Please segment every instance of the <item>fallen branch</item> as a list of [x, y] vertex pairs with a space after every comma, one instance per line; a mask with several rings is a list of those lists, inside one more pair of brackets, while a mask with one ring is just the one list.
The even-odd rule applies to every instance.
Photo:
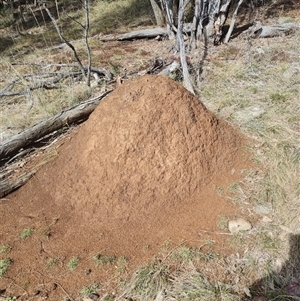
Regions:
[[[43, 67], [44, 65], [44, 69], [47, 68], [55, 67], [60, 68], [65, 68], [65, 67], [69, 68], [78, 67], [78, 65], [76, 64], [61, 64], [63, 63], [57, 64], [48, 64], [45, 66], [44, 64], [34, 63], [12, 63], [12, 65], [22, 65], [39, 66]], [[91, 72], [97, 73], [97, 74], [101, 76], [105, 76], [108, 80], [110, 80], [114, 77], [113, 76], [110, 71], [109, 71], [104, 68], [91, 67]], [[54, 75], [57, 75], [57, 73], [41, 73], [43, 74], [39, 74], [31, 75], [31, 74], [23, 76], [26, 77], [24, 78], [32, 76], [45, 77], [50, 77]], [[83, 66], [85, 72], [86, 71], [88, 70], [88, 66]]]
[[103, 93], [100, 95], [76, 106], [68, 110], [64, 111], [49, 119], [39, 123], [28, 129], [0, 143], [0, 157], [2, 161], [7, 160], [11, 156], [17, 153], [21, 149], [26, 147], [46, 135], [63, 127], [79, 121], [87, 119], [88, 117], [94, 110], [102, 99], [112, 91], [108, 91]]
[[[50, 89], [56, 88], [53, 85], [57, 83], [63, 79], [71, 76], [75, 77], [81, 75], [81, 72], [77, 72], [57, 73], [53, 73], [57, 76], [56, 77], [50, 80], [38, 81], [35, 82], [23, 90], [19, 91], [7, 91], [12, 89], [14, 85], [20, 83], [21, 79], [13, 81], [13, 82], [7, 85], [4, 89], [0, 91], [0, 97], [5, 96], [10, 96], [23, 95], [28, 93], [28, 89], [32, 91], [33, 90], [41, 88]], [[28, 81], [34, 81], [34, 78], [42, 75], [27, 75], [23, 78]], [[53, 74], [50, 76], [53, 77]], [[46, 77], [46, 75], [43, 76]]]
[[[73, 71], [75, 72], [54, 73], [56, 72], [51, 73], [47, 73], [33, 74], [24, 75], [23, 77], [26, 81], [33, 82], [33, 83], [23, 90], [17, 91], [11, 91], [14, 86], [21, 83], [21, 79], [15, 80], [4, 87], [0, 92], [0, 97], [4, 97], [24, 95], [29, 94], [31, 102], [33, 102], [32, 95], [28, 92], [33, 90], [43, 88], [48, 90], [58, 88], [54, 85], [62, 80], [69, 77], [76, 77], [81, 76], [81, 71]], [[100, 76], [105, 76], [108, 81], [112, 80], [113, 76], [109, 71], [104, 68], [100, 68], [90, 67], [90, 71], [99, 75]], [[75, 67], [75, 65], [56, 64], [52, 66], [61, 67]], [[83, 67], [86, 72], [89, 67]], [[48, 79], [51, 78], [53, 79]]]
[[275, 25], [263, 25], [259, 22], [258, 22], [248, 29], [251, 38], [267, 38], [279, 36], [282, 36], [290, 34], [293, 30], [298, 29], [299, 31], [300, 27], [300, 23], [287, 23]]
[[98, 38], [102, 41], [113, 41], [117, 40], [118, 41], [129, 40], [140, 39], [151, 38], [155, 38], [158, 36], [168, 36], [168, 32], [166, 28], [156, 27], [158, 28], [147, 29], [134, 31], [127, 33], [119, 35], [105, 35]]
[[36, 170], [26, 173], [14, 180], [6, 180], [0, 183], [0, 198], [2, 198], [25, 184], [36, 172]]

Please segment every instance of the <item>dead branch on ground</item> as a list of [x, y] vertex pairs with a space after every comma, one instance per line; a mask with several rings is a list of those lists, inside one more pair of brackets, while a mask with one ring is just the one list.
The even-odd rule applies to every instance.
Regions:
[[36, 172], [36, 170], [33, 170], [33, 171], [26, 173], [14, 180], [10, 181], [11, 180], [6, 180], [0, 183], [0, 198], [3, 198], [18, 188], [24, 185]]
[[98, 37], [100, 41], [106, 42], [107, 41], [116, 41], [114, 40], [120, 41], [149, 38], [150, 39], [155, 38], [158, 36], [167, 37], [168, 35], [168, 31], [164, 28], [159, 27], [155, 28], [151, 28], [140, 30], [129, 32], [124, 34], [116, 35], [107, 35]]
[[[65, 73], [58, 73], [42, 74], [34, 75], [36, 74], [25, 75], [22, 79], [20, 78], [8, 84], [1, 90], [0, 91], [0, 97], [9, 96], [25, 95], [26, 94], [33, 90], [42, 88], [47, 89], [54, 89], [58, 87], [54, 86], [63, 79], [70, 77], [76, 77], [81, 76], [81, 72], [69, 72]], [[26, 83], [27, 82], [32, 82], [27, 87], [22, 90], [16, 91], [12, 91], [13, 88], [17, 85], [23, 85], [24, 87], [24, 79]], [[41, 80], [41, 78], [43, 78], [46, 80]], [[51, 78], [52, 76], [52, 79], [48, 79]]]
[[[48, 90], [52, 89], [56, 89], [59, 87], [55, 85], [65, 79], [70, 77], [74, 78], [78, 78], [79, 81], [82, 77], [82, 73], [79, 71], [70, 71], [66, 72], [54, 72], [44, 73], [28, 74], [13, 81], [7, 84], [0, 92], [0, 97], [6, 97], [24, 95], [28, 94], [31, 102], [33, 101], [31, 91], [42, 88]], [[86, 71], [90, 68], [90, 72], [95, 73], [100, 76], [105, 76], [106, 80], [111, 81], [113, 77], [111, 73], [104, 68], [99, 68], [84, 66], [84, 70]], [[55, 67], [59, 68], [64, 67], [75, 67], [75, 65], [63, 64], [50, 64], [46, 67]], [[14, 88], [19, 85], [25, 88], [14, 92]], [[14, 65], [18, 65], [15, 62]], [[28, 83], [28, 86], [25, 85]]]
[[259, 22], [256, 22], [253, 26], [248, 29], [248, 33], [250, 37], [255, 38], [268, 38], [273, 37], [282, 36], [290, 34], [293, 30], [300, 30], [300, 23], [289, 23], [270, 25], [263, 25]]
[[80, 104], [68, 110], [62, 112], [53, 117], [41, 122], [10, 138], [0, 143], [0, 157], [2, 161], [9, 159], [9, 157], [17, 153], [21, 149], [27, 147], [31, 144], [52, 132], [62, 128], [76, 122], [87, 119], [88, 117], [94, 110], [102, 99], [112, 91], [108, 91], [83, 103]]

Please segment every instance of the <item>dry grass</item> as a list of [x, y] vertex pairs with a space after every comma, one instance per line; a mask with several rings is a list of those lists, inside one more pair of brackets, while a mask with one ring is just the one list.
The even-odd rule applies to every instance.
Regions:
[[[300, 300], [290, 288], [292, 283], [299, 283], [300, 257], [299, 253], [300, 213], [300, 107], [299, 103], [300, 87], [300, 61], [298, 43], [300, 36], [298, 32], [295, 36], [291, 36], [266, 40], [254, 40], [251, 45], [244, 41], [238, 40], [222, 46], [214, 53], [210, 54], [204, 68], [203, 80], [198, 90], [201, 100], [216, 114], [226, 119], [253, 140], [251, 149], [256, 163], [260, 170], [253, 170], [242, 183], [235, 183], [234, 187], [229, 187], [233, 201], [237, 202], [248, 216], [257, 220], [255, 227], [248, 233], [232, 236], [231, 243], [238, 251], [225, 258], [213, 257], [203, 262], [204, 254], [198, 256], [201, 252], [186, 248], [180, 257], [172, 256], [170, 260], [161, 259], [157, 262], [139, 270], [132, 277], [125, 292], [127, 297], [131, 297], [136, 300], [207, 300], [239, 300], [257, 295], [263, 296], [268, 300]], [[258, 205], [268, 209], [269, 213], [263, 214], [255, 213]], [[139, 286], [139, 282], [148, 284], [151, 288]], [[177, 258], [181, 258], [180, 264]]]
[[[61, 43], [53, 26], [45, 16], [39, 21], [40, 10], [36, 10], [26, 17], [27, 23], [36, 26], [25, 29], [21, 28], [23, 34], [18, 36], [10, 29], [5, 29], [5, 34], [0, 39], [0, 43], [3, 47], [0, 62], [0, 90], [4, 89], [10, 82], [19, 81], [9, 91], [19, 91], [28, 89], [28, 86], [37, 82], [38, 78], [28, 81], [24, 76], [31, 74], [44, 74], [54, 72], [51, 64], [61, 63], [66, 64], [74, 64], [75, 60], [72, 52], [67, 46], [60, 50], [54, 47]], [[100, 85], [90, 89], [83, 83], [70, 75], [70, 76], [56, 85], [56, 89], [37, 89], [31, 91], [32, 97], [27, 93], [21, 95], [6, 97], [1, 97], [0, 107], [1, 111], [0, 126], [0, 141], [5, 139], [43, 120], [56, 114], [62, 110], [73, 106], [81, 101], [86, 99], [93, 93], [106, 88]], [[97, 35], [101, 33], [116, 32], [116, 27], [121, 31], [126, 31], [133, 22], [152, 24], [151, 17], [149, 17], [149, 3], [135, 0], [124, 0], [120, 1], [94, 1], [90, 9], [91, 36]], [[83, 39], [83, 32], [81, 26], [70, 19], [70, 17], [84, 24], [84, 14], [71, 6], [65, 12], [61, 12], [60, 18], [57, 22], [66, 38], [74, 45], [83, 64], [87, 64], [87, 56]], [[101, 42], [91, 39], [93, 67], [105, 67], [115, 75], [122, 73], [123, 59], [127, 52], [115, 47], [115, 51], [111, 49], [97, 51], [103, 47]], [[1, 28], [10, 24], [10, 14], [6, 14], [7, 19], [1, 21]], [[128, 51], [133, 57], [137, 57], [138, 49], [127, 47]], [[138, 68], [145, 63], [139, 61], [135, 63]], [[58, 72], [68, 72], [67, 68]]]
[[216, 58], [216, 62], [209, 63], [204, 80], [201, 84], [200, 93], [205, 104], [211, 108], [214, 112], [240, 128], [246, 135], [253, 138], [253, 145], [252, 149], [256, 162], [261, 166], [261, 171], [250, 176], [237, 192], [236, 197], [248, 213], [255, 215], [255, 205], [262, 205], [270, 209], [270, 213], [264, 216], [258, 215], [259, 220], [252, 234], [244, 238], [243, 245], [247, 252], [244, 256], [244, 260], [251, 259], [253, 265], [250, 279], [264, 277], [264, 293], [273, 298], [283, 298], [279, 300], [289, 300], [283, 297], [285, 286], [294, 281], [299, 281], [298, 276], [299, 257], [295, 251], [294, 245], [297, 244], [300, 230], [299, 225], [300, 209], [299, 205], [300, 195], [300, 108], [299, 104], [300, 86], [300, 65], [298, 43], [299, 33], [295, 36], [266, 40], [254, 40], [251, 46], [246, 43], [233, 42], [227, 50], [220, 51], [232, 59], [232, 54], [226, 53], [232, 48], [236, 56], [236, 47], [240, 47], [241, 51], [236, 57], [236, 61], [220, 60]]

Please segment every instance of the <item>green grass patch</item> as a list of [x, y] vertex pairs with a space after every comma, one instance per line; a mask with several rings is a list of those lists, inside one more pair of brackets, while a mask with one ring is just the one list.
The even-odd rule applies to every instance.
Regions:
[[8, 254], [12, 249], [12, 246], [8, 244], [4, 244], [2, 245], [1, 245], [0, 249], [0, 253], [4, 254]]
[[83, 296], [88, 296], [88, 295], [93, 293], [97, 293], [97, 292], [99, 289], [99, 284], [95, 283], [87, 286], [85, 286], [81, 289], [80, 294]]
[[59, 259], [57, 258], [48, 258], [46, 264], [47, 268], [51, 268], [55, 266], [56, 266], [59, 261]]
[[20, 234], [20, 238], [23, 239], [29, 238], [32, 234], [34, 230], [33, 228], [25, 228]]
[[116, 261], [116, 257], [115, 256], [111, 256], [99, 254], [97, 254], [93, 256], [93, 258], [95, 261], [97, 266], [103, 266], [105, 265], [114, 263]]
[[12, 260], [10, 259], [1, 259], [0, 262], [0, 278], [6, 273], [9, 267], [12, 263]]
[[68, 269], [72, 271], [73, 270], [78, 266], [80, 261], [78, 257], [72, 257], [67, 264], [67, 267], [70, 268]]

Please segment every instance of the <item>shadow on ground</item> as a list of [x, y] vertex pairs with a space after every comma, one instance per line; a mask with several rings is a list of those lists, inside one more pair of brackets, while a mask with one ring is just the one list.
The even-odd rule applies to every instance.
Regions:
[[2, 37], [0, 37], [0, 53], [7, 49], [8, 48], [12, 45], [14, 44], [14, 42], [12, 38]]
[[281, 269], [279, 273], [273, 272], [269, 273], [267, 276], [259, 280], [253, 284], [250, 288], [251, 298], [244, 298], [243, 301], [250, 300], [261, 301], [274, 300], [279, 301], [296, 300], [300, 300], [300, 235], [290, 235], [289, 240], [290, 249], [289, 252], [289, 258], [287, 262], [285, 262]]

